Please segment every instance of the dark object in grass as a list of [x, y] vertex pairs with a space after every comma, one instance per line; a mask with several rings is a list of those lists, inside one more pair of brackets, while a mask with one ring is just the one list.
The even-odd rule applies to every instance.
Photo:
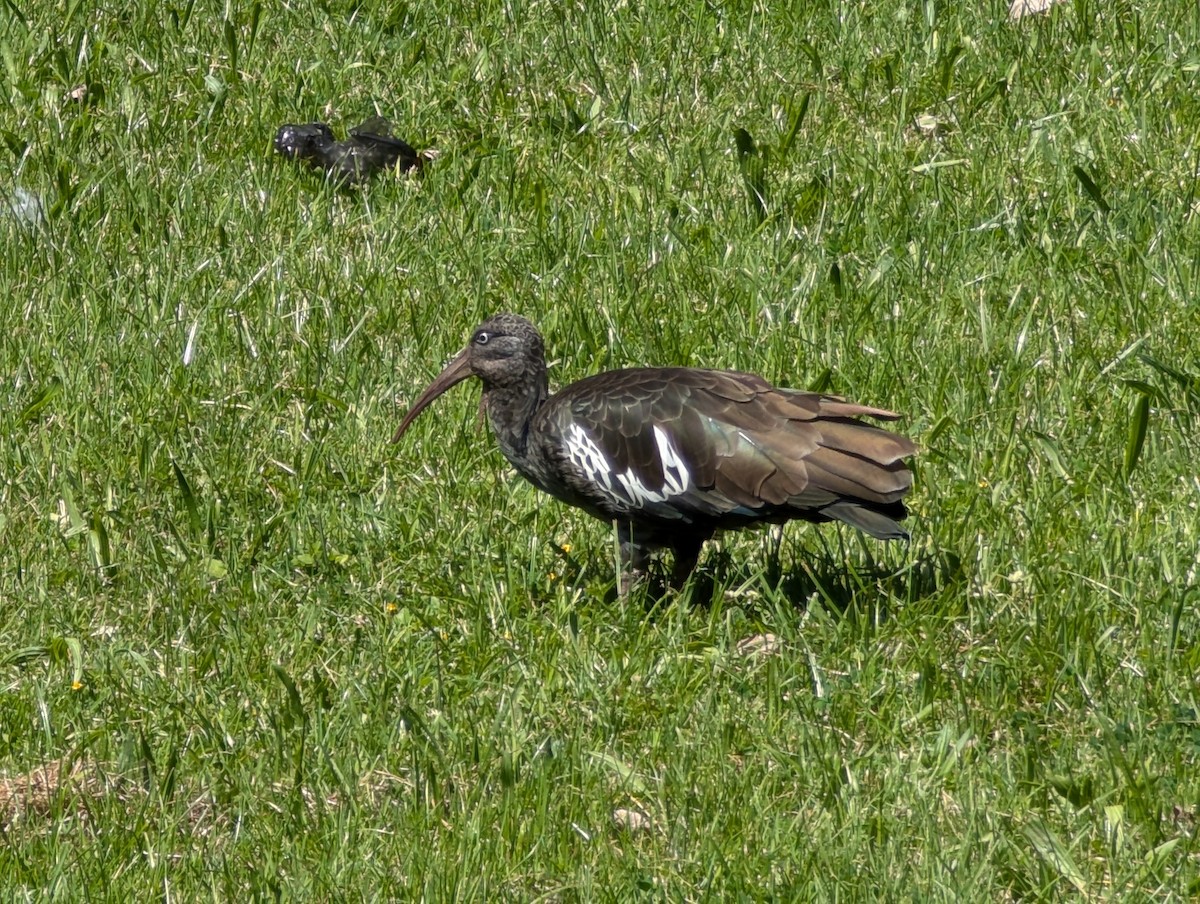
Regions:
[[342, 141], [335, 140], [332, 130], [326, 123], [286, 124], [280, 127], [274, 141], [275, 150], [289, 159], [303, 162], [314, 168], [323, 169], [331, 181], [344, 186], [360, 184], [381, 171], [397, 167], [404, 172], [421, 169], [426, 158], [405, 142], [391, 135], [391, 127], [387, 120], [376, 116], [368, 119], [349, 132], [349, 137]]
[[908, 538], [898, 522], [908, 515], [903, 502], [913, 479], [903, 460], [917, 451], [911, 440], [859, 420], [863, 416], [892, 421], [898, 414], [823, 394], [776, 388], [754, 374], [689, 368], [640, 368], [611, 371], [573, 383], [553, 396], [549, 395], [543, 340], [531, 322], [513, 314], [498, 314], [477, 327], [468, 346], [453, 359], [410, 408], [392, 439], [398, 441], [421, 411], [449, 388], [474, 375], [483, 381], [483, 405], [503, 454], [525, 478], [542, 490], [601, 519], [617, 523], [622, 570], [635, 580], [645, 572], [650, 551], [667, 547], [675, 553], [672, 583], [679, 587], [695, 567], [702, 544], [718, 530], [799, 519], [813, 522], [842, 521], [884, 541]]

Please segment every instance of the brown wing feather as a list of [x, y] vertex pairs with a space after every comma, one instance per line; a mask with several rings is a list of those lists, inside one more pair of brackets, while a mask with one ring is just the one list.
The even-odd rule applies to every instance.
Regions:
[[[901, 460], [916, 452], [911, 441], [856, 418], [895, 419], [895, 413], [825, 395], [776, 389], [755, 374], [689, 369], [647, 369], [608, 372], [572, 385], [552, 400], [565, 431], [567, 422], [583, 426], [616, 469], [636, 473], [646, 487], [659, 488], [665, 479], [654, 428], [665, 432], [691, 474], [691, 486], [660, 505], [646, 504], [633, 513], [643, 521], [691, 521], [712, 528], [741, 526], [757, 520], [843, 520], [880, 537], [904, 536], [896, 521], [906, 515], [901, 500], [911, 486], [912, 476]], [[597, 506], [603, 509], [610, 501], [596, 496]]]
[[[817, 513], [844, 520], [877, 535], [892, 536], [903, 533], [894, 522], [905, 514], [901, 500], [911, 487], [912, 475], [901, 461], [917, 451], [910, 440], [856, 419], [861, 416], [894, 420], [898, 415], [884, 409], [851, 403], [835, 397], [772, 388], [758, 381], [753, 398], [739, 404], [704, 405], [704, 393], [694, 394], [693, 407], [727, 427], [734, 427], [734, 440], [726, 438], [715, 485], [722, 494], [744, 506], [753, 498], [763, 510], [781, 507], [793, 510], [796, 516]], [[723, 385], [736, 381], [742, 388], [749, 388], [739, 375], [714, 374], [711, 378]], [[726, 401], [737, 393], [716, 391], [711, 394]]]

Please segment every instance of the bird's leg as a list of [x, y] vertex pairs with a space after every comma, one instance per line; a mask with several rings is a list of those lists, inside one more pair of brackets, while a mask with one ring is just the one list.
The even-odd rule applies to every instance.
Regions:
[[704, 542], [704, 538], [689, 537], [681, 540], [672, 545], [674, 560], [671, 581], [671, 586], [677, 590], [681, 590], [684, 584], [696, 565]]
[[619, 545], [619, 565], [617, 578], [618, 594], [621, 598], [627, 597], [633, 586], [645, 580], [649, 563], [649, 553], [647, 549], [634, 541], [632, 527], [628, 522], [616, 522], [617, 537]]

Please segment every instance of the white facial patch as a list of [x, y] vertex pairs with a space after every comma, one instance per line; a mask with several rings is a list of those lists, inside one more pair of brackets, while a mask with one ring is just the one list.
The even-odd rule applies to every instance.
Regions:
[[592, 439], [579, 424], [572, 423], [567, 431], [566, 442], [568, 457], [591, 483], [606, 494], [621, 508], [643, 508], [649, 504], [660, 503], [686, 492], [691, 484], [691, 475], [666, 431], [659, 424], [652, 427], [664, 477], [663, 485], [656, 490], [646, 486], [632, 468], [617, 474], [612, 465]]

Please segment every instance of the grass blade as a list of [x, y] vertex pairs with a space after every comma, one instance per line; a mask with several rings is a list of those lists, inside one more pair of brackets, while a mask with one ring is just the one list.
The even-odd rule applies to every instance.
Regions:
[[247, 44], [247, 57], [252, 56], [261, 17], [262, 7], [260, 0], [255, 0], [251, 7], [249, 27], [246, 44]]
[[176, 461], [172, 458], [172, 466], [193, 533], [198, 537], [202, 532], [203, 528], [202, 521], [196, 500], [189, 482]]
[[1200, 405], [1200, 375], [1191, 375], [1147, 353], [1142, 352], [1138, 356], [1141, 361], [1176, 384], [1184, 393], [1191, 405]]
[[761, 223], [766, 217], [765, 187], [766, 169], [765, 151], [759, 149], [750, 133], [746, 129], [738, 127], [734, 132], [738, 161], [747, 193], [747, 207], [757, 222]]
[[89, 546], [94, 567], [104, 576], [110, 575], [112, 568], [111, 546], [103, 516], [99, 509], [94, 509], [91, 519], [92, 524], [88, 534]]
[[812, 94], [806, 92], [802, 97], [798, 106], [791, 112], [790, 123], [788, 132], [780, 146], [780, 156], [785, 157], [789, 152], [802, 126], [807, 114]]
[[1149, 395], [1143, 392], [1139, 392], [1134, 406], [1129, 425], [1124, 454], [1124, 475], [1126, 479], [1130, 477], [1140, 458], [1143, 449], [1147, 431], [1150, 407], [1150, 400]]
[[28, 662], [48, 656], [51, 652], [49, 646], [43, 645], [36, 645], [15, 650], [0, 656], [0, 668], [8, 668], [21, 666]]
[[289, 725], [302, 724], [306, 718], [302, 700], [295, 682], [288, 672], [281, 665], [275, 664], [271, 667], [284, 688], [288, 699], [288, 719], [284, 721]]
[[1095, 182], [1091, 177], [1082, 167], [1075, 165], [1073, 171], [1077, 179], [1085, 191], [1103, 213], [1109, 213], [1111, 209]]
[[229, 57], [231, 77], [235, 79], [238, 77], [239, 51], [237, 31], [232, 21], [227, 18], [223, 24], [224, 38]]
[[1035, 444], [1056, 474], [1064, 481], [1069, 482], [1071, 477], [1062, 457], [1056, 441], [1049, 436], [1039, 431], [1030, 431]]
[[1023, 833], [1030, 842], [1041, 859], [1062, 878], [1070, 882], [1081, 895], [1088, 896], [1088, 886], [1082, 873], [1066, 847], [1061, 840], [1041, 819], [1036, 818], [1023, 828]]
[[37, 418], [58, 396], [61, 392], [62, 387], [61, 380], [55, 377], [39, 388], [30, 401], [22, 410], [17, 419], [17, 425], [22, 426]]

